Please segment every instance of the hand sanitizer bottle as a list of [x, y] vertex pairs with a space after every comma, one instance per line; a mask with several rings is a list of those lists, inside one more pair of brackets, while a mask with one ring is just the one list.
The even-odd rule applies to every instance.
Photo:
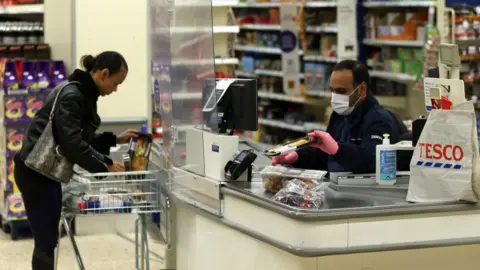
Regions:
[[377, 184], [382, 185], [394, 185], [396, 182], [396, 150], [394, 146], [390, 144], [389, 134], [384, 134], [383, 143], [376, 146], [376, 180]]

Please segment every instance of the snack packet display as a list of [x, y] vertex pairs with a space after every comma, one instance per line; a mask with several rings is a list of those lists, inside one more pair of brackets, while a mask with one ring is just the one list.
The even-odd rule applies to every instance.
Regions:
[[282, 155], [288, 152], [296, 150], [309, 145], [313, 142], [306, 137], [299, 139], [282, 144], [275, 146], [275, 147], [265, 151], [264, 154], [271, 157], [276, 156]]
[[284, 187], [284, 182], [294, 179], [297, 179], [303, 182], [307, 183], [316, 184], [320, 183], [327, 173], [326, 171], [309, 170], [305, 170], [283, 167], [285, 166], [266, 166], [260, 173], [263, 179], [264, 185], [265, 190], [271, 192], [277, 192]]
[[328, 188], [328, 183], [322, 183], [318, 184], [314, 183], [307, 183], [301, 180], [297, 179], [292, 179], [294, 180], [287, 181], [284, 186], [276, 195], [272, 197], [272, 200], [278, 202], [291, 206], [296, 207], [303, 209], [320, 209], [324, 204], [325, 193], [325, 189]]

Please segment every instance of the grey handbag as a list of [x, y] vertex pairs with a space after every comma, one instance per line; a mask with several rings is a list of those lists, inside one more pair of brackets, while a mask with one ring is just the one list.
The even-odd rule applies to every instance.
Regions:
[[25, 160], [25, 165], [35, 171], [49, 178], [62, 183], [68, 183], [73, 175], [73, 168], [74, 164], [61, 154], [60, 148], [56, 143], [54, 139], [53, 126], [53, 120], [56, 104], [62, 90], [67, 86], [71, 84], [80, 84], [77, 82], [69, 82], [62, 86], [61, 87], [56, 95], [49, 117], [48, 123], [34, 147]]

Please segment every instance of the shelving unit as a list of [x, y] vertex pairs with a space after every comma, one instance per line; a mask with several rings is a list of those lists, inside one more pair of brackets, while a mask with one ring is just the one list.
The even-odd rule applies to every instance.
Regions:
[[436, 1], [422, 1], [418, 0], [420, 1], [367, 1], [364, 3], [364, 7], [371, 8], [380, 8], [405, 7], [436, 7], [438, 2]]
[[216, 59], [215, 62], [215, 70], [217, 77], [235, 77], [236, 64], [237, 66], [239, 64], [239, 60], [235, 56], [233, 48], [236, 38], [236, 34], [240, 33], [240, 27], [235, 24], [232, 7], [237, 5], [239, 1], [225, 1], [219, 0], [212, 2], [213, 29], [214, 37], [214, 51]]
[[[4, 93], [3, 84], [0, 87], [1, 118], [0, 135], [0, 150], [2, 154], [0, 158], [0, 178], [1, 183], [0, 188], [0, 223], [3, 231], [10, 234], [12, 240], [18, 239], [19, 235], [19, 229], [23, 227], [28, 227], [25, 210], [20, 192], [16, 186], [13, 172], [15, 167], [13, 160], [13, 156], [21, 147], [26, 125], [33, 115], [26, 112], [33, 111], [42, 105], [47, 94], [46, 90], [41, 93], [36, 93], [25, 90], [18, 90], [14, 93]], [[0, 6], [0, 14], [3, 18], [2, 21], [16, 21], [19, 27], [18, 21], [27, 22], [37, 25], [43, 29], [44, 4], [29, 4], [28, 5]], [[16, 37], [15, 44], [8, 46], [2, 44], [2, 52], [8, 51], [7, 47], [19, 47], [27, 54], [27, 47], [31, 48], [31, 46], [22, 46], [32, 44], [32, 39], [27, 38], [25, 34], [25, 38]], [[16, 112], [12, 114], [11, 108], [6, 104], [11, 104], [19, 106]], [[0, 76], [4, 76], [4, 68], [5, 62], [1, 59], [2, 71]], [[43, 44], [43, 37], [38, 37], [38, 42]], [[19, 54], [18, 58], [23, 58]]]
[[25, 5], [5, 6], [0, 6], [0, 15], [10, 15], [14, 14], [18, 15], [35, 14], [43, 14], [44, 12], [44, 5], [42, 4], [31, 4], [29, 5]]
[[[444, 23], [443, 14], [446, 0], [430, 1], [371, 1], [367, 0], [363, 3], [366, 19], [367, 37], [362, 41], [370, 56], [376, 57], [368, 60], [368, 64], [371, 69], [370, 74], [373, 80], [373, 88], [381, 94], [377, 98], [382, 105], [392, 108], [403, 117], [413, 117], [422, 113], [423, 92], [415, 89], [417, 82], [422, 79], [422, 75], [424, 71], [425, 46], [426, 42], [423, 33], [428, 31], [426, 23], [421, 29], [419, 22], [424, 21], [436, 22], [435, 27], [442, 28]], [[403, 27], [395, 27], [401, 20], [398, 14], [402, 14], [405, 18]], [[406, 89], [399, 91], [395, 90], [394, 96], [390, 90], [393, 85], [397, 89]], [[379, 55], [382, 60], [380, 64], [376, 62]], [[415, 28], [417, 33], [408, 32]], [[421, 52], [423, 58], [418, 58]], [[374, 24], [371, 20], [377, 20]], [[411, 56], [407, 57], [407, 51]], [[391, 32], [392, 37], [388, 38]]]
[[[259, 102], [262, 112], [259, 116], [260, 133], [269, 135], [286, 132], [284, 138], [264, 141], [268, 144], [275, 144], [289, 137], [297, 137], [309, 130], [303, 124], [293, 125], [285, 119], [269, 118], [263, 110], [278, 107], [285, 111], [289, 108], [303, 115], [312, 116], [317, 124], [316, 128], [323, 129], [327, 128], [323, 125], [324, 118], [322, 111], [326, 109], [325, 105], [331, 94], [325, 90], [325, 85], [312, 85], [312, 76], [321, 76], [328, 78], [330, 69], [341, 59], [357, 59], [357, 40], [349, 37], [356, 37], [356, 13], [345, 16], [342, 12], [349, 9], [356, 11], [356, 1], [351, 1], [346, 8], [337, 9], [337, 1], [306, 1], [304, 7], [305, 13], [311, 13], [320, 19], [305, 26], [305, 33], [318, 39], [327, 35], [341, 41], [333, 43], [337, 49], [330, 52], [326, 51], [320, 51], [320, 44], [307, 47], [306, 53], [300, 45], [299, 24], [298, 20], [292, 23], [282, 17], [287, 18], [292, 14], [297, 17], [296, 11], [300, 6], [300, 1], [292, 3], [284, 3], [279, 1], [263, 2], [248, 1], [247, 3], [238, 3], [234, 9], [240, 29], [239, 37], [234, 48], [241, 64], [236, 71], [236, 77], [256, 78], [259, 84]], [[280, 42], [280, 35], [290, 30], [295, 36], [298, 48], [291, 53], [285, 52], [279, 44], [267, 47], [264, 41], [256, 42], [246, 42], [245, 37], [251, 33], [258, 37], [265, 36], [278, 37]], [[338, 26], [335, 20], [339, 16], [347, 17], [352, 21], [344, 20], [343, 26]], [[245, 56], [254, 57], [255, 67], [246, 67], [247, 60]], [[326, 14], [326, 12], [335, 17], [332, 21], [320, 18], [319, 14]], [[258, 13], [259, 21], [249, 21], [248, 15], [254, 13]], [[312, 73], [304, 68], [308, 66], [319, 66], [317, 73]], [[301, 84], [293, 90], [288, 88], [288, 82]], [[350, 45], [344, 44], [345, 40], [352, 40]], [[330, 48], [327, 41], [322, 49]], [[324, 68], [321, 75], [319, 75], [320, 68]], [[291, 67], [287, 67], [288, 63], [293, 63]], [[268, 12], [269, 19], [264, 18]], [[282, 62], [280, 67], [277, 61]], [[349, 46], [349, 50], [344, 49]]]

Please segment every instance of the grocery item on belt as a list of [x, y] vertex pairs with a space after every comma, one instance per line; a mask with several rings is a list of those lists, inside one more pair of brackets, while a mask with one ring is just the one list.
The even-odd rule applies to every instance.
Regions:
[[314, 142], [308, 139], [308, 137], [304, 137], [299, 139], [282, 144], [276, 146], [264, 152], [265, 155], [270, 157], [282, 155], [291, 151], [294, 151], [303, 147], [308, 146]]
[[306, 183], [320, 183], [323, 179], [327, 173], [326, 171], [308, 170], [289, 168], [282, 166], [266, 166], [260, 173], [263, 179], [264, 185], [265, 190], [271, 192], [277, 192], [283, 188], [285, 182], [289, 180], [296, 179]]
[[320, 209], [324, 205], [325, 191], [329, 183], [306, 183], [298, 179], [292, 179], [294, 180], [287, 181], [282, 189], [270, 199], [274, 201], [294, 207], [305, 209]]

